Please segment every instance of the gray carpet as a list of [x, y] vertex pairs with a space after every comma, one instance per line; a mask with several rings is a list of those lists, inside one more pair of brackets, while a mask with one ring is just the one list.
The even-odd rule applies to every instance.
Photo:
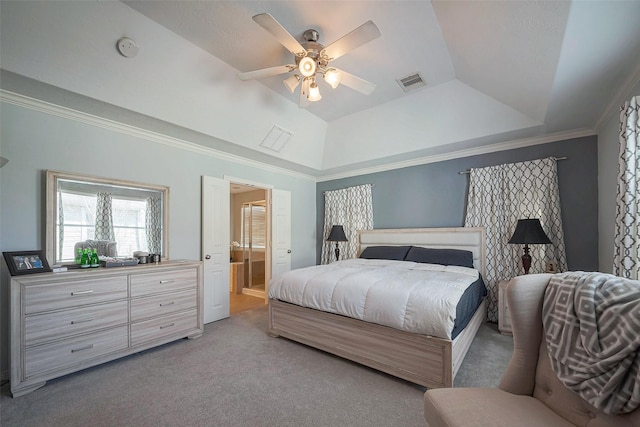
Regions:
[[[422, 399], [424, 388], [285, 339], [269, 337], [266, 333], [267, 307], [245, 312], [231, 318], [206, 325], [204, 336], [196, 340], [182, 340], [54, 380], [29, 395], [13, 399], [6, 384], [2, 387], [0, 397], [0, 426], [20, 426], [420, 426], [424, 425]], [[494, 324], [483, 324], [455, 380], [455, 386], [496, 386], [512, 353], [512, 338], [499, 334]]]

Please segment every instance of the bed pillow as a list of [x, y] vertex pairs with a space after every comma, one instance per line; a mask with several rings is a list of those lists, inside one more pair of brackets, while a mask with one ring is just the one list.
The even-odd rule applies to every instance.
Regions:
[[364, 249], [360, 255], [360, 258], [369, 259], [376, 259], [397, 260], [401, 261], [404, 260], [411, 247], [412, 246], [371, 246]]
[[473, 255], [471, 251], [452, 249], [443, 249], [427, 248], [412, 246], [408, 252], [404, 260], [422, 263], [438, 264], [447, 266], [450, 265], [474, 268], [473, 261]]

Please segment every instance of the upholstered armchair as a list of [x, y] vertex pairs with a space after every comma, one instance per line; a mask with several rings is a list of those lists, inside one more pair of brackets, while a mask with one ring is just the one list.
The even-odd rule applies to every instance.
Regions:
[[76, 243], [74, 247], [74, 255], [77, 254], [78, 249], [96, 249], [99, 256], [117, 257], [117, 242], [113, 241], [103, 240], [84, 240]]
[[547, 350], [543, 332], [542, 310], [544, 293], [551, 275], [547, 274], [533, 274], [512, 279], [507, 288], [506, 294], [512, 322], [514, 341], [514, 353], [498, 388], [456, 388], [428, 390], [424, 396], [425, 419], [429, 427], [473, 426], [478, 427], [488, 426], [529, 427], [577, 426], [592, 427], [640, 427], [640, 408], [623, 415], [612, 416], [598, 410], [562, 384], [553, 371]]

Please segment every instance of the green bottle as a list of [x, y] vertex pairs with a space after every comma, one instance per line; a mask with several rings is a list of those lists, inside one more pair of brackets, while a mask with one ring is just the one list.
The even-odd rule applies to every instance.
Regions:
[[77, 253], [75, 259], [75, 264], [81, 264], [82, 254], [82, 248], [78, 248], [77, 251]]
[[99, 258], [97, 254], [97, 251], [94, 247], [90, 260], [90, 266], [94, 268], [99, 267], [100, 265], [100, 263]]
[[86, 268], [90, 267], [90, 261], [89, 256], [87, 252], [87, 249], [83, 249], [82, 253], [81, 260], [80, 264], [81, 268]]

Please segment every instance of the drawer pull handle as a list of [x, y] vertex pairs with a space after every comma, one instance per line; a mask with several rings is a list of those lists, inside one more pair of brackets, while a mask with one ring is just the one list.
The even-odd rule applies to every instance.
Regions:
[[171, 323], [166, 325], [160, 326], [160, 329], [164, 329], [167, 328], [172, 327], [176, 324], [175, 323]]
[[166, 306], [172, 305], [176, 302], [172, 301], [168, 303], [160, 303], [160, 305], [161, 307]]
[[173, 280], [160, 280], [159, 282], [160, 284], [171, 283], [175, 281]]
[[93, 344], [89, 344], [89, 345], [80, 348], [74, 349], [71, 350], [71, 353], [74, 353], [86, 350], [93, 348]]
[[95, 320], [92, 317], [84, 319], [70, 321], [72, 325], [75, 324], [90, 322], [90, 321]]
[[90, 294], [94, 292], [93, 290], [85, 290], [87, 291], [82, 291], [72, 292], [71, 295], [74, 296], [85, 295]]

